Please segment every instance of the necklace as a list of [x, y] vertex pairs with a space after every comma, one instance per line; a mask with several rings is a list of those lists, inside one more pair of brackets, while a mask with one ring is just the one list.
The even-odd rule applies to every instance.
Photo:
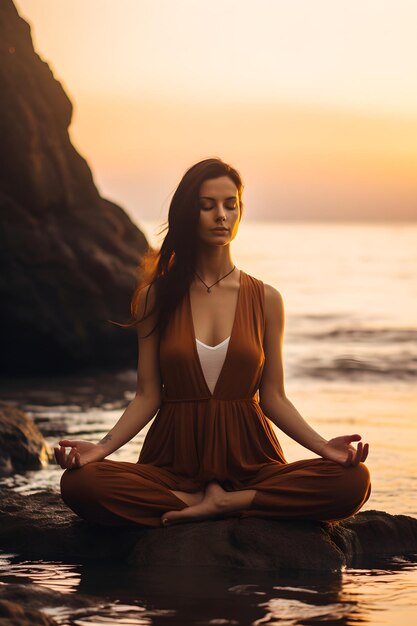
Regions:
[[200, 278], [196, 272], [194, 272], [195, 274], [204, 285], [206, 286], [208, 294], [209, 293], [211, 293], [211, 287], [212, 287], [216, 284], [222, 280], [227, 276], [233, 272], [236, 266], [234, 265], [231, 271], [230, 271], [225, 275], [218, 280], [216, 282], [209, 286]]

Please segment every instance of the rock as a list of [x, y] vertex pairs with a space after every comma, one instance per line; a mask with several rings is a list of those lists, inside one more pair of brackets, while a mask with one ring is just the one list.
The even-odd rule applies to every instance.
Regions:
[[88, 619], [91, 606], [100, 606], [100, 599], [92, 597], [87, 598], [81, 594], [74, 594], [64, 593], [38, 585], [29, 583], [23, 584], [8, 583], [0, 586], [0, 626], [33, 626], [52, 626], [59, 623], [51, 617], [41, 612], [46, 606], [48, 611], [52, 609], [58, 609], [62, 621], [63, 614], [76, 614], [77, 619], [82, 619], [85, 615]]
[[50, 607], [59, 607], [67, 605], [74, 609], [82, 609], [97, 604], [96, 598], [90, 596], [89, 599], [81, 594], [73, 594], [63, 593], [53, 589], [35, 584], [26, 583], [22, 584], [10, 583], [6, 585], [0, 585], [0, 598], [3, 602], [5, 600], [22, 605], [29, 605], [30, 603], [31, 608], [39, 610], [46, 605]]
[[28, 469], [39, 469], [48, 464], [49, 461], [53, 459], [54, 453], [44, 439], [41, 433], [36, 425], [27, 414], [10, 404], [0, 401], [0, 476], [8, 475], [13, 473]]
[[355, 566], [379, 557], [417, 553], [417, 519], [402, 515], [392, 515], [379, 511], [365, 511], [340, 523], [333, 524], [298, 521], [272, 521], [267, 519], [230, 517], [223, 520], [209, 520], [175, 525], [169, 528], [149, 528], [129, 526], [113, 527], [98, 526], [81, 520], [66, 507], [59, 494], [49, 491], [24, 497], [8, 489], [4, 489], [0, 504], [0, 544], [29, 558], [62, 559], [68, 562], [112, 560], [112, 563], [123, 562], [131, 566], [227, 566], [257, 570], [277, 570], [281, 569], [334, 571], [346, 566]]
[[126, 322], [129, 318], [131, 297], [137, 280], [136, 270], [141, 256], [148, 247], [147, 239], [119, 206], [101, 197], [96, 187], [88, 164], [71, 143], [68, 131], [72, 116], [73, 107], [61, 84], [54, 76], [49, 66], [34, 51], [29, 24], [19, 16], [12, 0], [3, 0], [0, 4], [0, 162], [0, 205], [1, 217], [0, 244], [0, 299], [2, 303], [0, 319], [0, 373], [10, 376], [69, 373], [82, 368], [118, 369], [136, 366], [137, 347], [133, 331], [122, 329], [108, 321]]
[[254, 570], [272, 570], [285, 569], [338, 571], [345, 563], [345, 556], [332, 541], [323, 524], [312, 523], [300, 521], [286, 522], [274, 522], [260, 518], [230, 518], [225, 520], [205, 521], [180, 525], [162, 529], [161, 533], [147, 532], [134, 546], [127, 562], [145, 566], [157, 563], [168, 566], [181, 565], [196, 565], [247, 568]]
[[28, 607], [24, 607], [14, 602], [6, 600], [0, 600], [0, 624], [3, 626], [53, 626], [59, 624], [54, 619], [45, 615], [39, 610]]
[[375, 556], [412, 554], [417, 552], [417, 519], [404, 515], [391, 515], [383, 511], [368, 510], [346, 520], [342, 524], [334, 526], [332, 530], [332, 539], [345, 554], [349, 555], [349, 565], [354, 566], [359, 563], [363, 565]]

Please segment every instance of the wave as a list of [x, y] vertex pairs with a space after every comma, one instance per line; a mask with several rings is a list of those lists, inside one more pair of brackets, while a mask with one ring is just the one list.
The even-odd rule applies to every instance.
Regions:
[[303, 364], [295, 364], [295, 376], [304, 376], [329, 380], [345, 379], [352, 380], [381, 380], [392, 379], [408, 381], [413, 379], [417, 382], [417, 356], [405, 352], [400, 355], [391, 355], [382, 357], [378, 357], [378, 360], [367, 359], [367, 360], [349, 356], [341, 356], [328, 359], [314, 357], [308, 357], [303, 359]]
[[307, 332], [303, 331], [291, 333], [291, 340], [296, 339], [330, 340], [355, 342], [390, 343], [398, 343], [415, 342], [417, 346], [417, 328], [369, 328], [347, 327], [340, 327], [334, 329], [322, 332]]

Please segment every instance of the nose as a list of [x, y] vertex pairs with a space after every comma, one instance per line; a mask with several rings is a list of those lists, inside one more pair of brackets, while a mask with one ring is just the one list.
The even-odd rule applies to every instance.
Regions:
[[217, 210], [216, 221], [222, 221], [226, 219], [226, 212], [223, 203], [219, 203], [217, 207]]

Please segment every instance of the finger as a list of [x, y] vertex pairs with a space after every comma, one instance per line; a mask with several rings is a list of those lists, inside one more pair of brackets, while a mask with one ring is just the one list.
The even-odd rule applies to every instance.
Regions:
[[74, 461], [74, 457], [76, 453], [76, 449], [74, 448], [72, 448], [68, 456], [67, 461], [67, 467], [72, 469]]
[[64, 446], [61, 446], [60, 449], [60, 455], [61, 463], [61, 467], [65, 469], [66, 467], [66, 458], [67, 460], [66, 450]]
[[363, 446], [362, 442], [359, 442], [353, 458], [352, 461], [352, 466], [357, 466], [359, 463], [362, 457], [362, 452]]
[[359, 441], [358, 446], [353, 454], [352, 463], [353, 466], [357, 465], [359, 462], [359, 460], [362, 455], [362, 443], [360, 442]]
[[72, 447], [75, 442], [74, 440], [63, 439], [59, 441], [59, 443], [61, 446]]
[[81, 461], [79, 452], [76, 452], [75, 457], [75, 466], [79, 468], [81, 467]]
[[58, 451], [58, 455], [59, 461], [61, 468], [65, 469], [66, 468], [65, 464], [66, 456], [65, 448], [61, 446]]
[[361, 435], [357, 434], [352, 434], [354, 435], [349, 435], [345, 437], [345, 441], [346, 440], [350, 442], [355, 441], [359, 441], [362, 439]]
[[367, 442], [364, 446], [362, 456], [362, 461], [363, 463], [366, 459], [368, 455], [369, 451], [369, 445]]
[[57, 464], [61, 466], [62, 468], [62, 459], [61, 452], [59, 448], [55, 447], [54, 449], [55, 457]]

